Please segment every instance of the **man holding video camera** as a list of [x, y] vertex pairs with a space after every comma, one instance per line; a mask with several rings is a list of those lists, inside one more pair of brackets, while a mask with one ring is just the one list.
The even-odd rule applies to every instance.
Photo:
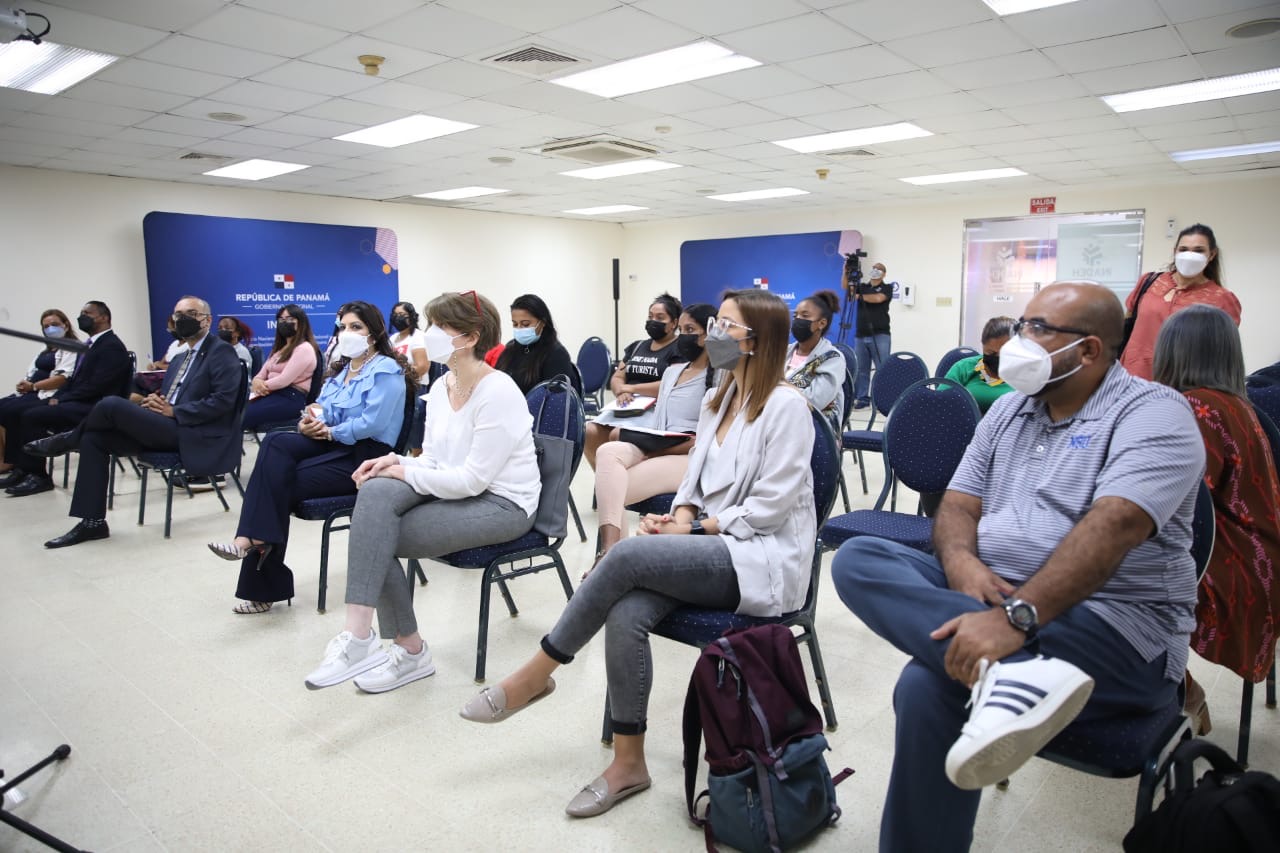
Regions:
[[870, 376], [872, 365], [877, 369], [888, 357], [891, 351], [889, 304], [892, 297], [892, 286], [885, 281], [886, 266], [878, 261], [871, 268], [869, 280], [864, 282], [855, 277], [855, 281], [850, 282], [846, 271], [845, 284], [851, 298], [857, 301], [855, 347], [858, 363], [854, 392], [854, 409], [864, 409], [870, 405]]

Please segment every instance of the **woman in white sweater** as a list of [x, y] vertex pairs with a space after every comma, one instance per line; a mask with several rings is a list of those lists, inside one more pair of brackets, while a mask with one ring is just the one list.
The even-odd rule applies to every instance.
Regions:
[[565, 811], [576, 818], [600, 815], [622, 799], [650, 786], [644, 754], [647, 703], [653, 674], [648, 632], [671, 611], [684, 604], [730, 610], [756, 616], [775, 616], [801, 608], [807, 591], [816, 534], [814, 502], [809, 463], [814, 435], [809, 406], [798, 390], [782, 381], [790, 315], [785, 302], [765, 290], [748, 290], [728, 293], [705, 340], [711, 367], [732, 373], [705, 399], [688, 468], [669, 515], [647, 515], [640, 524], [643, 535], [618, 542], [584, 581], [535, 655], [512, 675], [474, 697], [462, 710], [462, 717], [477, 722], [497, 722], [553, 692], [552, 671], [569, 661], [603, 626], [610, 707], [615, 738], [612, 764], [573, 798]]
[[[305, 680], [310, 689], [320, 689], [356, 677], [356, 686], [367, 693], [385, 692], [434, 673], [430, 652], [418, 631], [409, 590], [399, 557], [430, 557], [518, 538], [531, 529], [541, 487], [527, 403], [511, 377], [488, 366], [482, 356], [499, 341], [500, 321], [494, 304], [473, 292], [442, 294], [425, 307], [431, 326], [425, 334], [428, 355], [433, 362], [449, 364], [449, 372], [434, 384], [427, 400], [423, 452], [418, 458], [391, 454], [365, 462], [353, 474], [359, 493], [350, 528], [345, 629], [329, 642], [322, 663]], [[375, 606], [382, 635], [394, 641], [384, 650], [372, 629]]]

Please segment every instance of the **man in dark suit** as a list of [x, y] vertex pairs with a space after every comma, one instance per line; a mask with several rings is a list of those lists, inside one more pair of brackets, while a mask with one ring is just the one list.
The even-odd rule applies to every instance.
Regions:
[[75, 448], [81, 452], [69, 515], [83, 519], [67, 533], [45, 543], [47, 548], [60, 548], [110, 536], [105, 517], [110, 454], [131, 455], [147, 450], [179, 453], [188, 472], [198, 475], [223, 473], [232, 468], [240, 452], [241, 436], [236, 416], [240, 396], [244, 393], [243, 368], [234, 348], [209, 332], [213, 320], [207, 301], [189, 295], [178, 301], [173, 316], [176, 335], [190, 347], [169, 365], [161, 391], [147, 396], [139, 406], [119, 396], [100, 400], [76, 429], [27, 444], [27, 452], [40, 456], [56, 456]]
[[127, 350], [111, 328], [111, 312], [105, 303], [92, 301], [84, 305], [77, 319], [78, 328], [88, 336], [89, 349], [78, 358], [70, 380], [42, 405], [23, 410], [8, 424], [9, 438], [5, 446], [5, 461], [15, 466], [10, 477], [0, 483], [11, 496], [24, 496], [52, 490], [53, 482], [46, 472], [45, 461], [25, 452], [24, 445], [51, 432], [66, 430], [79, 424], [99, 400], [124, 393], [132, 374], [132, 367]]

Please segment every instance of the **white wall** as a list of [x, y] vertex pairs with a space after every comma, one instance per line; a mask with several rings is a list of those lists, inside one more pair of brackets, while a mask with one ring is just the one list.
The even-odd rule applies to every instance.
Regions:
[[[147, 212], [157, 211], [393, 228], [398, 234], [401, 296], [419, 306], [442, 291], [477, 289], [500, 307], [507, 334], [506, 307], [520, 293], [537, 292], [547, 300], [563, 340], [574, 354], [582, 339], [612, 328], [611, 258], [620, 256], [623, 234], [616, 224], [531, 217], [245, 189], [120, 178], [0, 166], [0, 230], [3, 259], [0, 269], [0, 324], [36, 333], [40, 311], [57, 306], [74, 318], [83, 302], [96, 298], [110, 305], [118, 335], [142, 357], [148, 349], [148, 307], [142, 221]], [[8, 365], [9, 379], [16, 381], [34, 353], [30, 343], [0, 338], [0, 364]]]
[[[892, 310], [894, 348], [916, 351], [931, 364], [959, 339], [963, 228], [964, 219], [1028, 215], [1029, 197], [1056, 193], [1035, 188], [1008, 195], [962, 198], [944, 196], [936, 203], [911, 202], [842, 209], [808, 210], [803, 197], [778, 202], [770, 214], [723, 215], [627, 225], [623, 262], [623, 340], [638, 338], [651, 296], [667, 288], [679, 293], [679, 247], [684, 240], [850, 229], [862, 231], [869, 262], [884, 261], [891, 279], [917, 285], [917, 305], [910, 309], [895, 303]], [[1197, 181], [1170, 186], [1158, 185], [1056, 190], [1058, 213], [1145, 208], [1147, 224], [1143, 252], [1144, 270], [1169, 262], [1174, 242], [1165, 235], [1167, 219], [1175, 219], [1177, 230], [1199, 220], [1215, 229], [1223, 254], [1225, 284], [1239, 296], [1243, 306], [1242, 334], [1247, 367], [1253, 369], [1280, 360], [1280, 339], [1273, 330], [1280, 315], [1280, 289], [1274, 281], [1280, 266], [1280, 240], [1275, 232], [1280, 215], [1280, 174], [1262, 171], [1255, 176]], [[937, 307], [937, 297], [952, 297], [951, 307]], [[839, 287], [839, 280], [813, 287]]]

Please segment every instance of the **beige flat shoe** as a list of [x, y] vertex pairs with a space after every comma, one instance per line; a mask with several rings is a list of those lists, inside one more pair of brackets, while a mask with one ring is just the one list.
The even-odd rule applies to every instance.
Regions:
[[554, 679], [548, 677], [546, 688], [522, 706], [512, 709], [507, 709], [505, 693], [501, 686], [487, 687], [470, 699], [460, 710], [460, 716], [472, 722], [485, 723], [495, 723], [500, 722], [540, 701], [553, 693], [556, 686]]
[[651, 786], [651, 780], [647, 779], [642, 782], [623, 789], [615, 793], [610, 793], [605, 777], [601, 775], [586, 786], [570, 801], [565, 810], [568, 815], [575, 817], [594, 817], [606, 812], [623, 799], [647, 789]]

